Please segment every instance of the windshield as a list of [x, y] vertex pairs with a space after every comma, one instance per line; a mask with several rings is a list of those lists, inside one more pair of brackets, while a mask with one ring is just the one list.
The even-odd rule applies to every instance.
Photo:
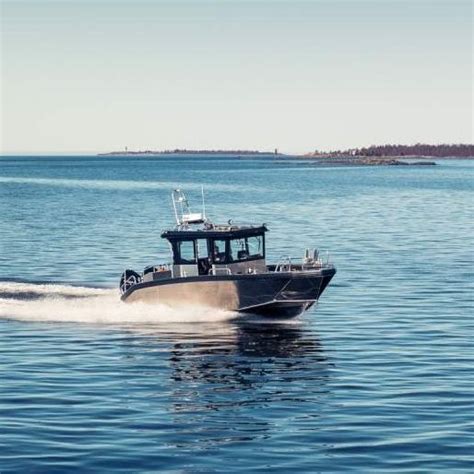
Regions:
[[231, 239], [230, 244], [230, 259], [235, 262], [264, 258], [263, 241], [263, 235], [248, 237], [243, 238]]

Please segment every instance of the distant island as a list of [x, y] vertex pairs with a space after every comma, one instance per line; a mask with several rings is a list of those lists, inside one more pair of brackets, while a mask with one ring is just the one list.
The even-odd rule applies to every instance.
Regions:
[[272, 156], [279, 155], [277, 148], [272, 152], [268, 151], [248, 150], [228, 150], [224, 149], [212, 150], [198, 149], [200, 150], [179, 149], [156, 151], [152, 150], [136, 151], [130, 151], [126, 149], [123, 151], [115, 151], [104, 153], [99, 153], [98, 156], [123, 155], [174, 155], [172, 154], [181, 155], [238, 155], [236, 156], [245, 155], [270, 155]]

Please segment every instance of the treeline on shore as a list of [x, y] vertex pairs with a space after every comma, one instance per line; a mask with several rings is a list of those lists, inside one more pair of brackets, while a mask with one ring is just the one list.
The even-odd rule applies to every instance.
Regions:
[[379, 157], [423, 156], [432, 157], [474, 157], [474, 145], [470, 144], [440, 144], [436, 145], [422, 144], [419, 143], [414, 145], [397, 145], [393, 144], [379, 145], [373, 145], [368, 147], [326, 152], [316, 151], [310, 154], [312, 156], [348, 156]]

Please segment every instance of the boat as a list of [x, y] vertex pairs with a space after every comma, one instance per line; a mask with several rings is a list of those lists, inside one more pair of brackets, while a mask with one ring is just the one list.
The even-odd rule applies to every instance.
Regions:
[[317, 249], [306, 249], [301, 260], [297, 263], [294, 258], [285, 257], [272, 264], [266, 263], [266, 241], [267, 225], [237, 225], [231, 220], [224, 224], [215, 224], [206, 217], [204, 195], [202, 190], [202, 211], [192, 213], [185, 192], [176, 188], [171, 196], [176, 224], [174, 228], [162, 232], [161, 237], [168, 242], [171, 250], [171, 262], [147, 266], [141, 273], [128, 269], [123, 272], [120, 281], [121, 300], [127, 303], [142, 302], [154, 304], [161, 303], [174, 307], [186, 305], [198, 305], [242, 313], [249, 313], [272, 318], [289, 318], [299, 315], [316, 304], [337, 270], [328, 258], [323, 259]]

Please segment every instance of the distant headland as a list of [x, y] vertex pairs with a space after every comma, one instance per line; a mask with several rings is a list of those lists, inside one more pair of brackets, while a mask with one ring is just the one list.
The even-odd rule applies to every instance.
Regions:
[[470, 144], [440, 144], [436, 145], [422, 144], [419, 143], [414, 145], [394, 145], [390, 144], [382, 145], [374, 145], [364, 148], [355, 148], [344, 150], [328, 151], [330, 152], [316, 150], [302, 156], [310, 158], [315, 157], [315, 158], [354, 157], [368, 158], [372, 157], [377, 158], [392, 157], [403, 158], [470, 158], [474, 157], [474, 145]]
[[327, 152], [318, 150], [304, 155], [300, 158], [308, 160], [314, 165], [331, 166], [388, 166], [411, 165], [436, 165], [436, 161], [429, 161], [429, 159], [437, 158], [448, 159], [470, 159], [474, 158], [474, 145], [468, 144], [442, 144], [438, 145], [420, 144], [414, 145], [374, 145], [370, 147], [331, 151]]

